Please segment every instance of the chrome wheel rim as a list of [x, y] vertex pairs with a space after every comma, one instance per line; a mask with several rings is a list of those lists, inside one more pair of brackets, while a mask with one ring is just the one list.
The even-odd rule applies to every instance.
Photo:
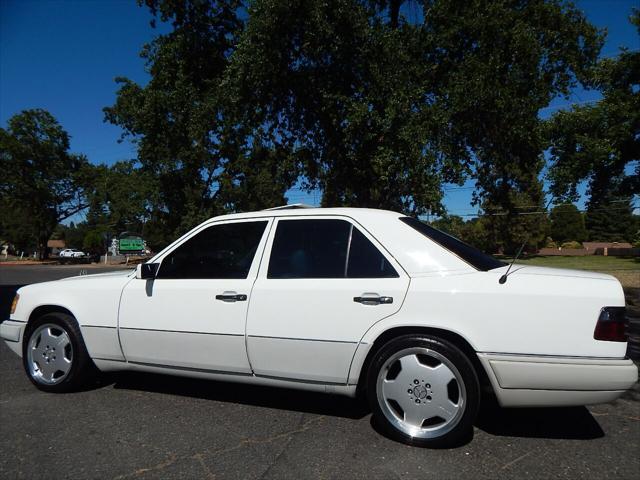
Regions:
[[54, 385], [62, 382], [66, 377], [71, 369], [73, 358], [73, 349], [68, 332], [63, 328], [54, 324], [44, 324], [36, 329], [30, 337], [27, 349], [27, 359], [30, 376], [37, 382], [46, 385]]
[[449, 432], [458, 424], [464, 413], [466, 406], [466, 390], [458, 369], [443, 355], [427, 348], [415, 347], [398, 351], [387, 360], [379, 371], [376, 386], [377, 400], [385, 417], [395, 428], [412, 437], [424, 439], [439, 437]]

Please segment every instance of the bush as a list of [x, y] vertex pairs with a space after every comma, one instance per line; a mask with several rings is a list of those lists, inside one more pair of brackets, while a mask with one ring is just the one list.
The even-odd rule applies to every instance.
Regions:
[[556, 242], [550, 237], [547, 237], [545, 241], [544, 247], [547, 248], [558, 248], [558, 246]]
[[582, 249], [583, 245], [579, 242], [575, 241], [570, 241], [568, 242], [564, 242], [561, 247], [561, 248], [566, 249]]

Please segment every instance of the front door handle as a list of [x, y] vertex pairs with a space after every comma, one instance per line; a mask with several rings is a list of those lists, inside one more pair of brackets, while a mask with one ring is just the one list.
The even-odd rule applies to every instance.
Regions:
[[389, 304], [393, 304], [393, 297], [387, 296], [382, 296], [367, 294], [363, 294], [363, 296], [355, 297], [353, 298], [354, 302], [361, 303], [365, 305], [372, 305]]
[[216, 300], [220, 300], [226, 302], [246, 301], [247, 299], [247, 295], [245, 294], [238, 294], [235, 292], [223, 292], [223, 294], [220, 294], [215, 296]]

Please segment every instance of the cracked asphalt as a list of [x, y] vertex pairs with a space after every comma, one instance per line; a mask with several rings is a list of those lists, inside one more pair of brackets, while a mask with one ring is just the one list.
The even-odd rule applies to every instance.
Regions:
[[[482, 407], [471, 442], [451, 450], [429, 450], [406, 446], [390, 440], [378, 433], [366, 408], [355, 400], [341, 397], [254, 386], [131, 373], [107, 376], [83, 392], [67, 394], [46, 394], [33, 387], [24, 374], [20, 360], [2, 343], [0, 350], [0, 478], [146, 479], [197, 478], [225, 479], [336, 478], [472, 478], [476, 479], [513, 478], [640, 478], [640, 386], [636, 387], [614, 403], [589, 407], [505, 410], [489, 403]], [[0, 267], [0, 307], [16, 285], [76, 274], [79, 267]]]

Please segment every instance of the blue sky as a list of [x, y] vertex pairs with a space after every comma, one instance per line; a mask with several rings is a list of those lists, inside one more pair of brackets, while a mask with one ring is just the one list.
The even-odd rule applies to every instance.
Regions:
[[[141, 46], [163, 30], [150, 28], [150, 15], [147, 9], [139, 7], [134, 0], [0, 0], [0, 125], [5, 126], [8, 118], [26, 108], [43, 108], [51, 112], [71, 135], [73, 151], [86, 154], [93, 163], [111, 163], [118, 160], [135, 157], [135, 150], [128, 142], [118, 143], [121, 132], [119, 128], [103, 122], [102, 108], [113, 104], [116, 90], [115, 76], [125, 76], [143, 84], [148, 80], [139, 53]], [[604, 56], [615, 55], [621, 45], [635, 50], [640, 48], [640, 38], [627, 20], [632, 7], [638, 6], [637, 0], [578, 0], [577, 5], [585, 11], [590, 21], [597, 26], [608, 28], [608, 38], [602, 52]], [[470, 182], [461, 187], [451, 186], [446, 189], [445, 204], [452, 214], [471, 214], [478, 210], [469, 204], [474, 183]], [[540, 114], [546, 116], [569, 102], [581, 102], [597, 99], [596, 93], [577, 90], [569, 100], [559, 98]], [[293, 191], [289, 193], [290, 202], [318, 203], [319, 195]]]

